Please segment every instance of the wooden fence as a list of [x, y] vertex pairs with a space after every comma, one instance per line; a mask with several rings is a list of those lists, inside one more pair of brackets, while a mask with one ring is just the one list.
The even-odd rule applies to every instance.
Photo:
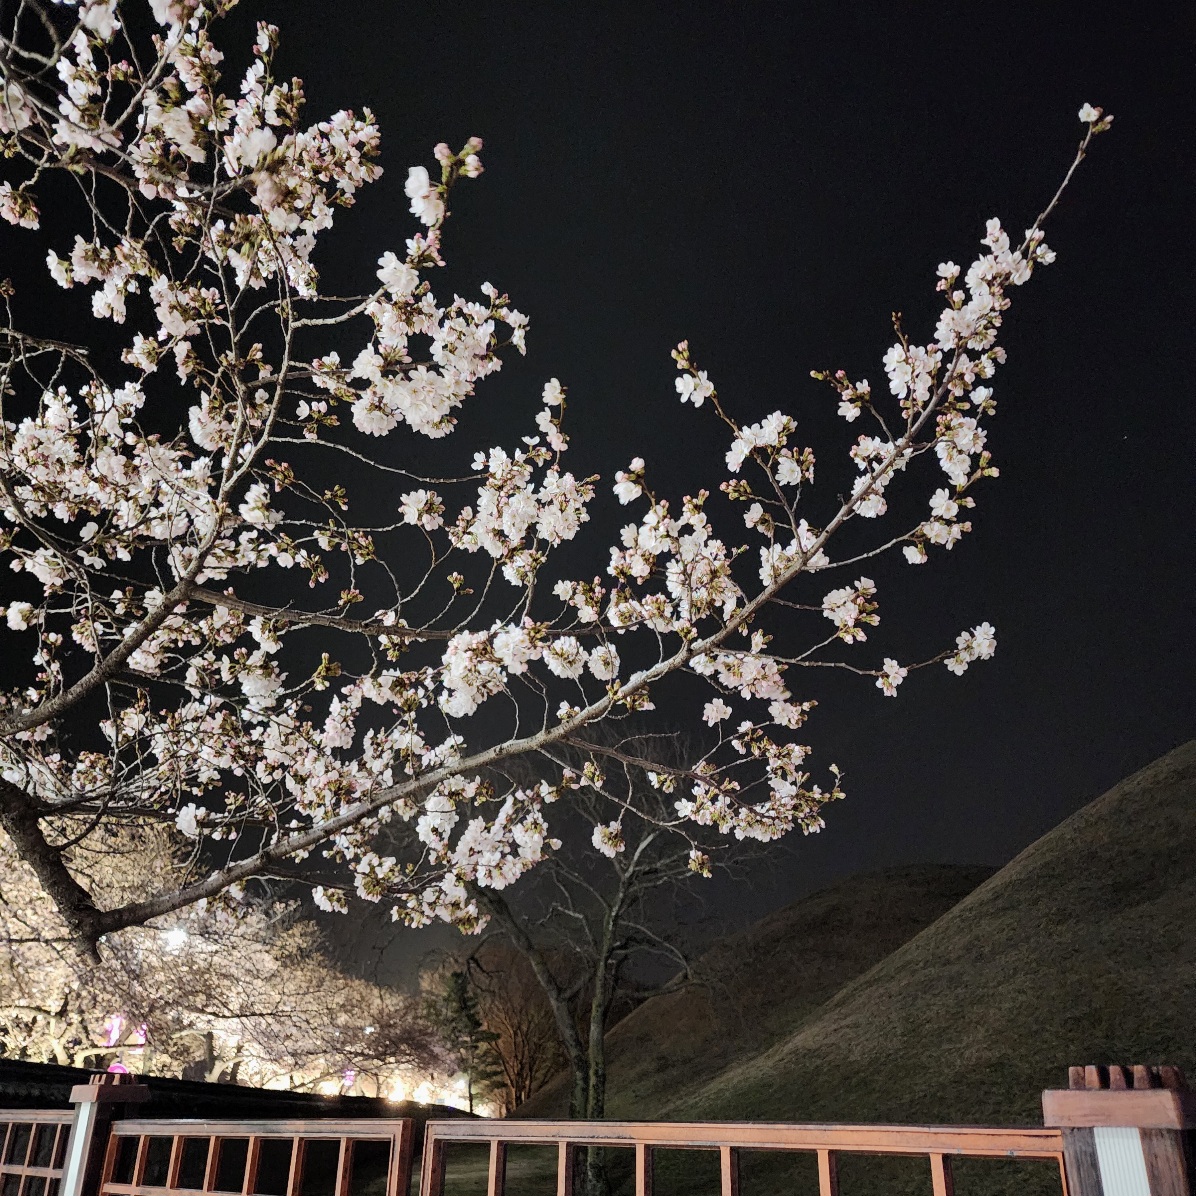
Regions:
[[414, 1123], [411, 1119], [244, 1121], [235, 1122], [141, 1119], [116, 1122], [111, 1126], [99, 1186], [100, 1196], [166, 1196], [170, 1193], [251, 1194], [258, 1196], [405, 1196], [411, 1173]]
[[[507, 1155], [513, 1145], [556, 1149], [556, 1196], [572, 1196], [583, 1151], [622, 1147], [634, 1153], [634, 1196], [653, 1196], [654, 1163], [660, 1151], [714, 1151], [720, 1160], [721, 1196], [740, 1196], [740, 1152], [802, 1152], [817, 1158], [819, 1196], [839, 1196], [839, 1159], [846, 1154], [924, 1157], [929, 1163], [931, 1196], [954, 1196], [952, 1161], [967, 1158], [1052, 1161], [1058, 1165], [1061, 1196], [1196, 1196], [1196, 1098], [1175, 1069], [1072, 1068], [1070, 1089], [1043, 1093], [1044, 1127], [905, 1126], [708, 1122], [700, 1123], [588, 1122], [473, 1119], [425, 1123], [419, 1196], [445, 1196], [446, 1153], [455, 1143], [488, 1147], [487, 1196], [508, 1196]], [[126, 1077], [103, 1074], [72, 1090], [73, 1110], [0, 1110], [0, 1196], [410, 1196], [416, 1123], [410, 1119], [200, 1120], [127, 1116], [127, 1105], [146, 1099], [149, 1090]]]
[[69, 1137], [74, 1117], [71, 1111], [36, 1111], [0, 1112], [0, 1196], [58, 1196]]
[[715, 1151], [720, 1155], [721, 1196], [739, 1196], [739, 1151], [806, 1152], [817, 1155], [820, 1196], [838, 1196], [838, 1157], [844, 1153], [923, 1156], [929, 1158], [933, 1196], [953, 1196], [951, 1158], [972, 1157], [1054, 1160], [1058, 1163], [1063, 1194], [1067, 1196], [1062, 1132], [1058, 1129], [1015, 1129], [970, 1127], [855, 1126], [772, 1123], [684, 1123], [511, 1121], [487, 1122], [428, 1122], [423, 1153], [420, 1196], [444, 1196], [446, 1148], [451, 1143], [489, 1144], [490, 1154], [487, 1196], [504, 1196], [507, 1146], [517, 1144], [557, 1146], [557, 1196], [572, 1196], [578, 1151], [590, 1147], [633, 1147], [635, 1196], [652, 1196], [655, 1152], [670, 1149]]

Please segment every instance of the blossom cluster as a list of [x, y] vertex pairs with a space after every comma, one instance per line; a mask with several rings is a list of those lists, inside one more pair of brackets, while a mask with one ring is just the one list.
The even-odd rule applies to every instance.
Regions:
[[[920, 662], [868, 657], [880, 618], [879, 586], [859, 565], [890, 550], [919, 565], [969, 532], [978, 482], [998, 476], [988, 445], [1001, 329], [1014, 291], [1054, 258], [1036, 221], [1017, 245], [994, 219], [971, 266], [939, 265], [936, 286], [945, 299], [932, 339], [916, 344], [902, 327], [881, 362], [888, 390], [827, 372], [843, 420], [868, 426], [838, 459], [824, 450], [818, 463], [786, 409], [737, 422], [684, 341], [676, 350], [676, 403], [722, 435], [724, 472], [677, 499], [656, 492], [648, 456], [638, 456], [606, 482], [629, 516], [613, 544], [589, 548], [589, 567], [573, 569], [601, 481], [566, 469], [568, 389], [548, 379], [516, 443], [488, 446], [460, 478], [422, 477], [420, 443], [452, 435], [477, 387], [526, 347], [527, 319], [488, 281], [477, 299], [435, 297], [453, 187], [482, 173], [480, 138], [409, 169], [403, 189], [416, 227], [402, 249], [386, 249], [359, 295], [325, 295], [313, 252], [361, 189], [381, 177], [379, 128], [368, 110], [305, 123], [301, 83], [275, 75], [278, 30], [260, 24], [245, 75], [226, 95], [213, 30], [225, 4], [152, 0], [158, 29], [147, 68], [115, 0], [60, 4], [63, 26], [52, 73], [4, 68], [0, 133], [18, 176], [1, 184], [0, 216], [19, 229], [37, 226], [39, 195], [61, 174], [91, 173], [96, 220], [47, 257], [56, 284], [85, 292], [122, 364], [113, 372], [53, 338], [8, 330], [0, 429], [0, 549], [24, 590], [1, 610], [7, 632], [30, 643], [31, 680], [0, 694], [0, 775], [43, 803], [110, 817], [149, 811], [198, 847], [252, 833], [273, 861], [324, 853], [348, 879], [315, 886], [316, 901], [339, 909], [348, 890], [411, 921], [483, 922], [478, 890], [507, 887], [557, 848], [548, 808], [583, 785], [602, 792], [598, 750], [581, 773], [557, 763], [535, 784], [496, 780], [495, 766], [573, 740], [588, 723], [652, 707], [666, 679], [685, 676], [701, 695], [702, 751], [687, 765], [649, 769], [649, 782], [676, 797], [666, 829], [688, 840], [692, 870], [709, 871], [711, 842], [817, 831], [840, 783], [814, 784], [799, 733], [815, 705], [796, 682], [808, 664], [862, 672], [890, 697], [916, 668], [941, 662], [955, 674], [995, 653], [995, 630], [983, 622]], [[925, 517], [837, 557], [841, 528], [891, 518], [891, 489], [923, 492]], [[250, 876], [264, 856], [165, 896], [180, 906]], [[624, 851], [618, 801], [592, 841], [608, 857]], [[383, 513], [358, 479], [404, 477]], [[106, 708], [91, 739], [73, 724], [94, 693]], [[1086, 108], [1084, 149], [1112, 118]]]

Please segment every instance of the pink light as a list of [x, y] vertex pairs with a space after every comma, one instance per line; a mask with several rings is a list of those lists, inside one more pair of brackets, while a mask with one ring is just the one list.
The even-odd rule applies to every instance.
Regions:
[[125, 1074], [130, 1074], [128, 1068], [123, 1064], [118, 1062], [112, 1064], [106, 1069], [108, 1073]]
[[109, 1014], [103, 1024], [108, 1036], [104, 1045], [110, 1047], [116, 1046], [120, 1039], [126, 1024], [126, 1020], [123, 1014], [119, 1013]]
[[350, 1089], [354, 1084], [356, 1077], [356, 1071], [352, 1069], [346, 1069], [342, 1074], [342, 1086], [344, 1090]]

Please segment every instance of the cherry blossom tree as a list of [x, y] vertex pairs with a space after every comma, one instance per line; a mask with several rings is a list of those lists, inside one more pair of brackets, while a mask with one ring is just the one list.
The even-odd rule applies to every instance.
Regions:
[[[635, 727], [642, 717], [619, 726], [608, 723], [595, 728], [585, 748], [547, 748], [544, 753], [560, 768], [582, 771], [588, 753], [600, 752], [606, 763], [603, 776], [577, 792], [557, 822], [562, 844], [517, 892], [510, 895], [477, 885], [472, 893], [489, 919], [488, 933], [522, 956], [521, 972], [537, 986], [551, 1014], [570, 1081], [570, 1117], [601, 1120], [606, 1112], [606, 1031], [640, 1001], [693, 983], [683, 918], [699, 879], [690, 867], [689, 853], [695, 841], [710, 870], [720, 869], [726, 876], [741, 876], [757, 859], [761, 844], [724, 835], [714, 825], [693, 827], [688, 839], [670, 832], [675, 797], [661, 778], [698, 754], [686, 735]], [[623, 809], [619, 831], [622, 849], [614, 851], [607, 842], [610, 809]], [[473, 969], [481, 986], [487, 970], [485, 958], [475, 952]], [[589, 1151], [588, 1164], [600, 1170], [601, 1154]]]
[[[203, 901], [234, 903], [247, 880], [279, 874], [310, 857], [413, 925], [441, 917], [474, 928], [486, 918], [475, 892], [507, 887], [555, 850], [551, 807], [603, 782], [603, 749], [531, 786], [492, 784], [493, 765], [586, 740], [587, 726], [649, 709], [662, 697], [703, 710], [708, 737], [684, 764], [645, 771], [669, 800], [661, 827], [690, 843], [689, 867], [708, 870], [697, 827], [762, 841], [821, 828], [824, 804], [842, 795], [835, 769], [817, 783], [801, 731], [814, 706], [811, 669], [848, 669], [892, 696], [913, 670], [937, 664], [959, 674], [995, 652], [994, 628], [944, 629], [941, 650], [901, 663], [873, 647], [880, 607], [871, 562], [891, 552], [919, 567], [969, 532], [977, 492], [998, 473], [987, 446], [1003, 322], [1014, 292], [1053, 259], [1042, 228], [1092, 141], [1113, 119], [1085, 104], [1081, 143], [1058, 191], [1018, 239], [990, 219], [974, 262], [937, 268], [943, 307], [933, 332], [896, 327], [878, 387], [843, 371], [816, 372], [845, 421], [866, 430], [818, 461], [786, 409], [743, 424], [684, 342], [676, 349], [678, 416], [704, 421], [726, 445], [725, 472], [695, 478], [688, 496], [659, 493], [647, 452], [606, 478], [577, 476], [568, 468], [567, 389], [554, 377], [509, 416], [510, 436], [452, 476], [426, 476], [423, 445], [451, 435], [479, 385], [525, 347], [528, 320], [488, 281], [470, 298], [434, 294], [454, 187], [482, 172], [479, 138], [409, 170], [404, 187], [414, 225], [405, 246], [380, 246], [376, 274], [345, 296], [322, 287], [318, 263], [344, 208], [381, 175], [379, 129], [368, 109], [306, 123], [302, 83], [276, 72], [277, 29], [261, 24], [240, 78], [226, 84], [216, 33], [231, 0], [149, 0], [149, 12], [111, 0], [25, 0], [12, 7], [0, 44], [1, 214], [22, 238], [46, 221], [52, 281], [90, 302], [95, 334], [83, 345], [64, 339], [48, 304], [32, 310], [6, 282], [0, 348], [0, 548], [17, 590], [3, 609], [9, 667], [0, 701], [0, 824], [85, 955], [115, 935]], [[107, 904], [70, 861], [70, 848], [110, 826], [171, 823], [193, 843], [190, 867], [147, 895]], [[612, 492], [630, 518], [612, 546], [587, 540], [589, 513]], [[624, 807], [615, 802], [593, 836], [598, 852], [622, 853]], [[893, 487], [914, 492], [923, 515], [899, 527], [886, 520]], [[410, 828], [412, 850], [384, 856], [375, 848], [387, 824]], [[558, 566], [562, 544], [588, 543], [593, 564], [579, 573]], [[315, 885], [318, 904], [343, 905], [339, 884]]]
[[[28, 865], [15, 856], [6, 837], [0, 835], [0, 866], [5, 876], [0, 915], [0, 1040], [5, 1057], [88, 1067], [117, 1063], [148, 1073], [306, 1088], [371, 1077], [377, 1091], [387, 1091], [400, 1073], [444, 1069], [444, 1052], [411, 997], [340, 971], [328, 961], [313, 923], [297, 915], [296, 903], [272, 901], [266, 893], [239, 904], [236, 913], [201, 903], [179, 912], [168, 924], [136, 927], [112, 938], [101, 962], [79, 974], [65, 926]], [[105, 905], [135, 900], [187, 863], [174, 827], [158, 824], [130, 829], [106, 827], [69, 850], [67, 865]]]

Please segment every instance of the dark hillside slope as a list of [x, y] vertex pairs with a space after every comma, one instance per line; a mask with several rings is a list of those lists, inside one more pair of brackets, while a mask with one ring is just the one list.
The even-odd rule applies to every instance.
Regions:
[[[722, 975], [739, 973], [731, 1005], [745, 1011], [742, 1034], [713, 1048], [736, 1056], [714, 1075], [704, 1054], [712, 1040], [700, 1007], [651, 1001], [611, 1031], [611, 1115], [633, 1119], [1041, 1124], [1040, 1089], [1065, 1084], [1068, 1064], [1094, 1062], [1171, 1062], [1196, 1072], [1196, 741], [1182, 746], [1120, 783], [1043, 837], [923, 930], [819, 1003], [822, 979], [832, 984], [835, 942], [853, 942], [852, 927], [824, 918], [825, 939], [816, 943], [787, 940], [804, 902], [776, 915], [723, 945]], [[1058, 1174], [1051, 1165], [965, 1160], [956, 1166], [956, 1192], [963, 1196], [1058, 1193]], [[901, 1196], [930, 1190], [926, 1160], [843, 1159], [844, 1190]], [[809, 1162], [757, 1155], [744, 1158], [745, 1192], [762, 1196], [817, 1189]], [[658, 1190], [696, 1195], [718, 1192], [717, 1165], [702, 1157], [663, 1151], [657, 1158]], [[860, 877], [810, 899], [811, 907], [837, 893], [849, 905], [882, 878]], [[629, 1190], [628, 1162], [611, 1159], [614, 1192]], [[757, 1050], [747, 1044], [771, 1036], [788, 1017], [792, 1028]], [[526, 1112], [547, 1115], [560, 1109], [546, 1101]]]
[[1124, 781], [1049, 832], [937, 921], [868, 972], [848, 984], [792, 1034], [769, 1050], [745, 1057], [700, 1086], [673, 1076], [677, 1097], [661, 1110], [640, 1109], [637, 1115], [690, 1118], [1040, 1123], [1039, 1090], [1065, 1083], [1067, 1064], [1094, 1062], [1171, 1062], [1196, 1070], [1196, 740], [1178, 748]]
[[[687, 1088], [711, 1079], [743, 1056], [764, 1051], [792, 1033], [820, 1004], [935, 920], [993, 873], [989, 868], [920, 865], [852, 877], [777, 911], [745, 930], [718, 941], [695, 962], [698, 985], [645, 1002], [613, 1028], [607, 1036], [609, 1086], [608, 1117], [658, 1119], [683, 1083]], [[522, 1116], [561, 1116], [566, 1112], [567, 1082], [560, 1077], [519, 1110]]]

